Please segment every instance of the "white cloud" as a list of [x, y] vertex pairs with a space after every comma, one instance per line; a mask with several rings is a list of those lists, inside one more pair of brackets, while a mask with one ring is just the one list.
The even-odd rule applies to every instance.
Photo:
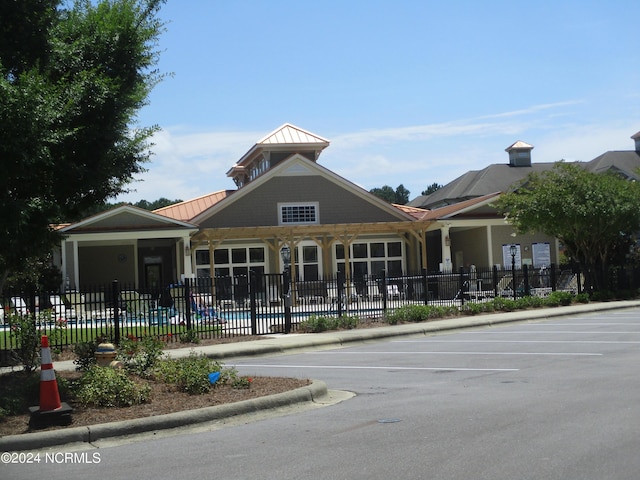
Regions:
[[[533, 162], [553, 162], [561, 159], [588, 161], [609, 150], [631, 150], [634, 142], [628, 138], [640, 129], [640, 122], [614, 120], [602, 118], [600, 123], [580, 121], [585, 114], [583, 102], [577, 100], [536, 105], [527, 108], [449, 122], [341, 133], [329, 139], [332, 145], [319, 158], [320, 164], [366, 189], [388, 185], [394, 188], [401, 184], [411, 191], [412, 198], [434, 182], [444, 184], [471, 170], [479, 170], [491, 164], [508, 162], [504, 149], [517, 140], [523, 140], [534, 145]], [[141, 178], [145, 181], [132, 184], [137, 192], [121, 196], [118, 200], [135, 201], [143, 199], [151, 201], [161, 197], [188, 199], [221, 189], [236, 188], [225, 172], [267, 132], [190, 131], [187, 127], [175, 126], [157, 133], [153, 140], [155, 154]], [[589, 110], [589, 115], [597, 117], [596, 113]]]

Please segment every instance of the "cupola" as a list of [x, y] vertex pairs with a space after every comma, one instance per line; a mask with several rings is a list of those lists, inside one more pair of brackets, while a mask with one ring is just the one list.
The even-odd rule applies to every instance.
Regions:
[[505, 150], [509, 155], [509, 165], [513, 167], [530, 167], [532, 163], [531, 156], [531, 151], [534, 147], [531, 145], [522, 141], [517, 141], [506, 149]]

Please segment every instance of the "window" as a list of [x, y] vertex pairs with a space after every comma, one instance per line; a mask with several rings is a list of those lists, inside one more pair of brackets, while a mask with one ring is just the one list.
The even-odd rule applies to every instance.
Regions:
[[318, 206], [317, 201], [313, 203], [295, 204], [279, 204], [279, 225], [288, 224], [315, 224], [319, 223], [318, 212]]
[[[266, 268], [265, 255], [265, 248], [261, 246], [257, 247], [252, 246], [250, 247], [218, 248], [214, 250], [213, 256], [215, 271], [215, 276], [232, 275], [247, 275], [250, 269], [262, 274]], [[208, 249], [200, 249], [196, 251], [196, 274], [200, 277], [210, 275], [210, 258]]]
[[[375, 242], [367, 242], [353, 243], [350, 247], [350, 262], [353, 278], [363, 277], [368, 275], [375, 276], [379, 276], [384, 269], [387, 276], [402, 275], [403, 257], [403, 243], [399, 241], [377, 241]], [[345, 273], [345, 256], [344, 245], [340, 244], [335, 244], [335, 257], [337, 261], [337, 271]]]

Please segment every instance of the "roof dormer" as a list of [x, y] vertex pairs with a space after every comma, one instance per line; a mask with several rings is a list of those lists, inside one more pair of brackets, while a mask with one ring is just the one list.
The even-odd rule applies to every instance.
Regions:
[[531, 156], [531, 151], [534, 147], [531, 145], [522, 141], [517, 141], [506, 149], [504, 150], [509, 153], [509, 165], [513, 167], [530, 167], [532, 163]]

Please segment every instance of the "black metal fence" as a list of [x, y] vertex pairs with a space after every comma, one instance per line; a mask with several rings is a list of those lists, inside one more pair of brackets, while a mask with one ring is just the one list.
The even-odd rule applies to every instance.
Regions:
[[[52, 347], [57, 348], [102, 338], [118, 343], [122, 337], [158, 336], [167, 341], [177, 341], [194, 334], [201, 338], [219, 338], [294, 332], [300, 323], [311, 316], [357, 316], [361, 318], [384, 316], [385, 312], [409, 304], [440, 305], [462, 305], [467, 302], [482, 302], [495, 297], [545, 296], [556, 290], [580, 293], [582, 289], [582, 277], [577, 271], [555, 267], [534, 269], [525, 265], [522, 269], [508, 270], [471, 268], [449, 273], [423, 271], [417, 274], [360, 276], [347, 280], [343, 274], [317, 280], [303, 281], [289, 278], [288, 274], [259, 274], [191, 279], [153, 291], [144, 291], [116, 281], [109, 285], [87, 286], [78, 291], [55, 292], [21, 291], [5, 291], [1, 299], [0, 320], [0, 352], [16, 346], [15, 328], [10, 325], [17, 318], [33, 322], [41, 334], [49, 335]], [[635, 278], [622, 281], [634, 283]]]

